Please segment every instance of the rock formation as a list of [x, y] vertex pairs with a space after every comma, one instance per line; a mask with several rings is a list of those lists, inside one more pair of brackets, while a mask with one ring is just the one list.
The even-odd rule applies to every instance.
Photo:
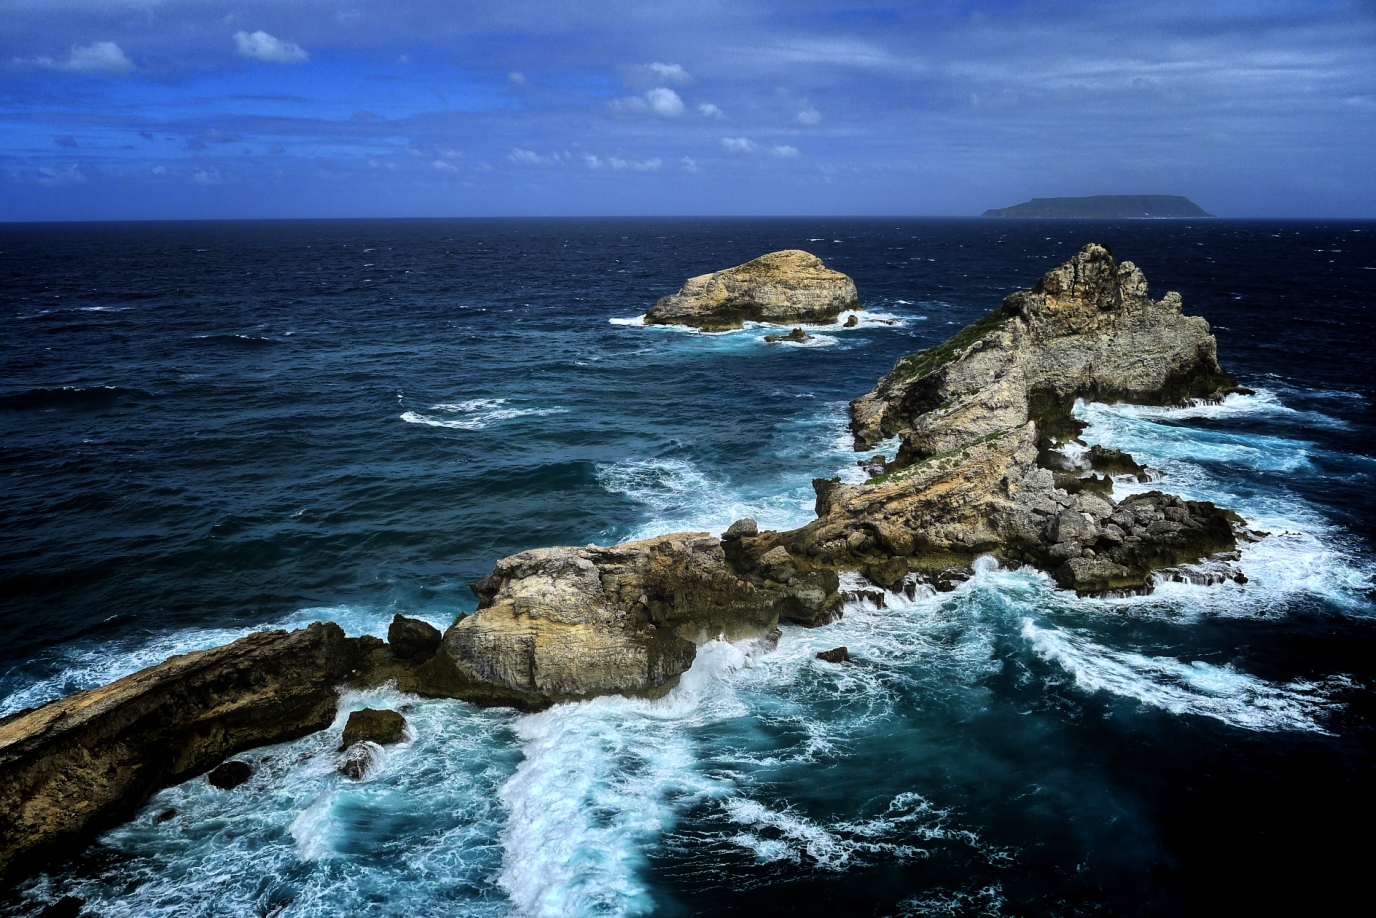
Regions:
[[661, 298], [647, 313], [644, 320], [646, 325], [685, 325], [707, 331], [718, 331], [741, 328], [746, 321], [793, 325], [832, 322], [844, 311], [861, 309], [855, 285], [847, 275], [826, 268], [818, 257], [799, 250], [785, 250], [764, 255], [740, 266], [689, 279], [677, 293]]
[[[1033, 289], [1010, 294], [999, 308], [941, 345], [902, 359], [872, 392], [852, 402], [852, 429], [859, 449], [896, 435], [902, 442], [893, 465], [861, 486], [818, 481], [818, 520], [787, 537], [791, 548], [818, 563], [863, 571], [882, 584], [896, 582], [909, 571], [939, 569], [986, 553], [1052, 570], [1059, 584], [1082, 593], [1148, 589], [1152, 570], [1199, 559], [1234, 547], [1233, 517], [1207, 503], [1184, 502], [1156, 492], [1115, 505], [1104, 493], [1112, 488], [1107, 478], [1081, 478], [1074, 462], [1057, 450], [1083, 430], [1070, 413], [1076, 398], [1174, 405], [1191, 398], [1215, 399], [1239, 388], [1217, 364], [1215, 342], [1204, 319], [1182, 315], [1178, 293], [1151, 301], [1143, 274], [1131, 263], [1116, 264], [1107, 249], [1091, 243], [1065, 264], [1047, 273]], [[1145, 470], [1124, 453], [1100, 449], [1089, 454], [1107, 469], [1144, 475]]]
[[805, 333], [801, 327], [796, 327], [786, 334], [772, 334], [764, 336], [764, 340], [769, 343], [803, 343], [809, 341], [814, 340], [815, 336]]
[[[1123, 452], [1101, 448], [1063, 450], [1083, 429], [1070, 414], [1075, 398], [1170, 404], [1242, 390], [1219, 368], [1207, 322], [1181, 314], [1178, 294], [1151, 301], [1142, 273], [1095, 244], [945, 343], [902, 359], [873, 391], [851, 403], [857, 449], [899, 435], [898, 456], [865, 460], [866, 483], [815, 480], [817, 519], [796, 531], [761, 531], [753, 520], [740, 520], [717, 539], [705, 533], [681, 533], [617, 545], [536, 549], [498, 561], [491, 574], [473, 585], [478, 611], [455, 621], [443, 635], [423, 622], [398, 616], [389, 627], [389, 645], [373, 637], [347, 638], [336, 624], [258, 633], [221, 648], [180, 656], [111, 684], [0, 720], [0, 874], [64, 839], [88, 834], [128, 815], [156, 789], [207, 771], [238, 751], [305, 735], [334, 721], [339, 685], [374, 686], [390, 681], [403, 691], [531, 710], [607, 693], [657, 696], [669, 690], [694, 659], [697, 645], [714, 637], [778, 639], [777, 622], [823, 625], [841, 614], [838, 571], [859, 571], [881, 587], [916, 593], [918, 578], [938, 590], [955, 590], [979, 554], [1049, 570], [1061, 586], [1083, 593], [1150, 590], [1153, 572], [1202, 583], [1246, 582], [1232, 566], [1237, 537], [1254, 538], [1229, 511], [1153, 491], [1114, 502], [1111, 475], [1150, 480], [1152, 473]], [[659, 320], [725, 324], [792, 310], [784, 322], [832, 318], [843, 308], [856, 308], [853, 284], [803, 252], [784, 252], [693, 281], [658, 305]], [[396, 712], [356, 712], [349, 722], [339, 768], [349, 777], [364, 778], [383, 760], [381, 745], [405, 726]], [[839, 663], [849, 657], [844, 647], [818, 656]], [[882, 590], [853, 594], [884, 606]], [[380, 733], [354, 731], [371, 717]], [[1182, 567], [1215, 556], [1205, 571]]]
[[769, 632], [781, 618], [813, 624], [835, 613], [839, 605], [835, 572], [814, 569], [777, 544], [777, 533], [759, 534], [753, 521], [741, 521], [721, 541], [704, 533], [683, 533], [607, 547], [554, 548], [529, 551], [499, 561], [492, 574], [472, 586], [479, 599], [478, 612], [455, 623], [445, 635], [441, 652], [424, 669], [432, 691], [472, 695], [481, 690], [525, 708], [541, 707], [555, 701], [612, 693], [654, 696], [667, 692], [694, 660], [697, 644], [716, 637], [736, 638]]
[[358, 742], [371, 742], [380, 745], [394, 744], [405, 738], [406, 728], [406, 721], [403, 715], [395, 711], [365, 708], [351, 713], [344, 728], [339, 749], [341, 751]]
[[360, 661], [358, 642], [350, 640], [336, 624], [315, 624], [303, 630], [259, 632], [216, 649], [181, 655], [97, 689], [81, 692], [0, 720], [0, 873], [64, 839], [85, 836], [129, 816], [155, 790], [200, 774], [240, 751], [309, 734], [329, 725], [336, 717], [336, 687], [353, 674]]

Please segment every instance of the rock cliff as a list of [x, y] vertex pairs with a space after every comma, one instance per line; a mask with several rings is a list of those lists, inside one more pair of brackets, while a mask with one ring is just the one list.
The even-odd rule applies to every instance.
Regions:
[[818, 257], [799, 250], [785, 250], [765, 255], [739, 266], [689, 279], [677, 293], [661, 298], [646, 314], [645, 323], [651, 325], [685, 325], [708, 331], [717, 331], [740, 328], [747, 321], [792, 325], [833, 322], [843, 311], [861, 309], [855, 284], [848, 276], [825, 267]]

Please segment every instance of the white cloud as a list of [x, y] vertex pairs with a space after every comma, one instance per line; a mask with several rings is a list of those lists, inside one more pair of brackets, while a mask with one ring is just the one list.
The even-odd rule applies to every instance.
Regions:
[[[108, 41], [99, 41], [85, 46], [72, 46], [67, 61], [56, 61], [47, 57], [36, 57], [29, 63], [41, 67], [76, 73], [100, 73], [113, 74], [131, 72], [135, 66], [116, 43]], [[16, 59], [15, 64], [22, 66], [27, 62]]]
[[703, 103], [698, 105], [698, 110], [704, 117], [725, 118], [723, 110], [716, 105], [711, 103]]
[[260, 30], [252, 33], [241, 31], [235, 33], [234, 37], [238, 53], [242, 56], [267, 62], [289, 64], [306, 62], [310, 56], [296, 43], [279, 39], [264, 31]]
[[529, 85], [529, 80], [522, 72], [513, 71], [508, 74], [508, 80], [514, 87], [523, 88]]
[[442, 159], [440, 160], [436, 160], [432, 163], [432, 167], [437, 171], [455, 173], [459, 171], [456, 166]]
[[554, 157], [548, 157], [542, 156], [532, 151], [519, 148], [514, 148], [508, 156], [510, 161], [519, 165], [551, 165], [554, 161]]
[[770, 149], [770, 155], [779, 158], [795, 158], [800, 156], [800, 151], [795, 147], [788, 145], [776, 145]]
[[445, 159], [451, 159], [462, 158], [464, 154], [462, 152], [452, 148], [440, 147], [436, 147], [436, 153]]
[[674, 90], [662, 87], [649, 90], [643, 97], [635, 96], [616, 99], [609, 103], [613, 111], [629, 114], [643, 115], [651, 112], [664, 117], [677, 117], [684, 112], [684, 104], [681, 98]]
[[192, 181], [197, 184], [206, 186], [222, 184], [223, 180], [217, 169], [213, 168], [207, 169], [199, 169], [194, 172], [192, 176]]
[[690, 157], [683, 157], [680, 162], [685, 171], [694, 173], [698, 172], [698, 167], [696, 161]]
[[724, 137], [721, 142], [727, 152], [736, 153], [748, 153], [757, 150], [757, 144], [748, 138], [742, 137]]
[[160, 176], [165, 175], [167, 171], [166, 167], [162, 165], [158, 165], [151, 170], [153, 175]]
[[603, 164], [599, 157], [591, 154], [586, 154], [584, 158], [587, 164], [590, 169], [599, 169]]
[[662, 166], [662, 161], [658, 158], [653, 158], [642, 161], [630, 161], [617, 157], [612, 157], [607, 160], [612, 169], [619, 170], [648, 171], [656, 171]]
[[48, 187], [57, 187], [84, 183], [86, 178], [76, 163], [63, 170], [57, 170], [46, 167], [38, 168], [35, 180], [38, 184]]
[[796, 121], [801, 124], [809, 126], [815, 125], [819, 123], [821, 119], [821, 113], [814, 107], [809, 105], [799, 112], [796, 117]]
[[655, 62], [644, 66], [643, 69], [654, 75], [663, 81], [682, 84], [690, 82], [692, 78], [680, 64], [668, 64]]
[[684, 104], [676, 92], [671, 89], [662, 87], [653, 89], [646, 93], [646, 98], [654, 112], [666, 117], [676, 117], [684, 112]]
[[423, 158], [425, 154], [420, 150], [413, 147], [408, 147], [406, 150], [407, 154], [415, 158]]

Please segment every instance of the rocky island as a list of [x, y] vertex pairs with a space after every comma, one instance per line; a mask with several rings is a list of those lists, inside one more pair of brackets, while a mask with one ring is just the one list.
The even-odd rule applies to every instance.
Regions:
[[1173, 195], [1099, 195], [1084, 197], [1034, 198], [1027, 202], [1010, 207], [985, 210], [983, 217], [1026, 218], [1138, 219], [1208, 218], [1213, 217], [1186, 197]]
[[721, 331], [741, 328], [746, 321], [788, 325], [829, 323], [835, 321], [843, 311], [861, 309], [855, 283], [845, 274], [826, 268], [819, 258], [801, 250], [785, 250], [767, 254], [742, 265], [689, 279], [677, 293], [661, 298], [647, 313], [644, 320], [646, 325], [685, 325], [705, 331]]
[[[918, 580], [950, 590], [982, 555], [1047, 571], [1059, 585], [1083, 595], [1150, 591], [1157, 572], [1210, 559], [1226, 569], [1240, 539], [1258, 538], [1230, 511], [1154, 491], [1113, 501], [1113, 476], [1148, 474], [1129, 455], [1076, 442], [1083, 429], [1071, 413], [1076, 398], [1171, 405], [1243, 391], [1220, 367], [1206, 320], [1184, 315], [1177, 293], [1152, 300], [1140, 270], [1093, 243], [945, 343], [901, 359], [873, 390], [852, 402], [850, 424], [858, 450], [898, 436], [897, 456], [867, 460], [867, 482], [816, 479], [816, 520], [794, 531], [761, 531], [753, 520], [740, 520], [722, 534], [679, 533], [618, 545], [534, 549], [498, 561], [490, 574], [472, 585], [479, 607], [443, 632], [398, 615], [386, 640], [346, 637], [335, 624], [251, 635], [227, 646], [177, 657], [113, 683], [0, 719], [0, 875], [130, 816], [156, 789], [205, 773], [239, 751], [324, 729], [336, 720], [337, 689], [392, 683], [405, 692], [529, 710], [610, 693], [657, 696], [671, 690], [705, 641], [717, 638], [777, 640], [780, 621], [819, 627], [842, 615], [841, 572], [859, 572], [883, 589], [914, 589]], [[827, 280], [828, 293], [779, 294], [770, 265], [806, 263], [819, 279], [834, 274], [806, 253], [778, 253], [734, 270], [691, 280], [684, 291], [735, 290], [720, 301], [793, 303], [788, 309], [855, 308], [853, 283]], [[366, 773], [368, 744], [394, 741], [405, 727], [401, 718], [375, 712], [346, 728], [337, 769], [348, 778]], [[748, 310], [738, 305], [713, 314], [712, 322], [744, 319]], [[692, 315], [684, 302], [659, 314]], [[823, 658], [844, 663], [845, 647]]]

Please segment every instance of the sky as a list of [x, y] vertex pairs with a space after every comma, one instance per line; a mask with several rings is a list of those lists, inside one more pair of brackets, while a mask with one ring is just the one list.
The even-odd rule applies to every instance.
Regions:
[[603, 215], [975, 215], [1036, 197], [1102, 194], [1180, 194], [1221, 217], [1376, 218], [1376, 0], [1125, 2], [891, 2], [887, 0], [455, 2], [436, 0], [0, 0], [0, 221], [118, 219]]

